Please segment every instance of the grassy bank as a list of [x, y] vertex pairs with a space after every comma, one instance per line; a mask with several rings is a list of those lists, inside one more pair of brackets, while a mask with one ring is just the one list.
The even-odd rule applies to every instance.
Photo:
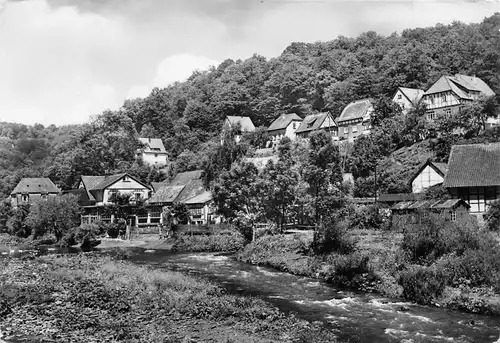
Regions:
[[[456, 258], [455, 253], [447, 254], [428, 267], [411, 264], [401, 255], [402, 234], [392, 232], [371, 230], [354, 230], [350, 234], [356, 245], [355, 252], [347, 254], [314, 255], [311, 250], [313, 239], [312, 233], [269, 236], [263, 237], [248, 245], [238, 255], [239, 260], [249, 263], [269, 266], [298, 275], [318, 278], [338, 286], [369, 292], [375, 292], [387, 297], [402, 298], [420, 303], [446, 307], [477, 313], [500, 315], [500, 295], [498, 288], [500, 281], [472, 280], [457, 277], [453, 282], [450, 275], [464, 275], [462, 260]], [[497, 271], [481, 271], [480, 256], [473, 255], [469, 258], [477, 260], [468, 264], [477, 268], [469, 271], [474, 274], [479, 278], [488, 273], [494, 276]]]
[[31, 342], [119, 342], [334, 342], [335, 338], [321, 327], [286, 315], [262, 300], [225, 294], [221, 288], [203, 281], [175, 272], [164, 272], [136, 266], [124, 261], [118, 261], [92, 254], [81, 254], [70, 256], [47, 256], [31, 260], [7, 259], [0, 260], [0, 331], [5, 337], [18, 333]]
[[172, 247], [172, 251], [201, 252], [233, 252], [240, 251], [244, 246], [245, 240], [242, 234], [234, 230], [224, 230], [222, 231], [217, 231], [209, 235], [199, 235], [179, 234], [175, 240]]

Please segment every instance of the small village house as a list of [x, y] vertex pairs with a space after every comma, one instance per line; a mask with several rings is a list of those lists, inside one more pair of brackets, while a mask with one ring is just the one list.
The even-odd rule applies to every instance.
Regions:
[[243, 133], [248, 132], [255, 132], [255, 127], [252, 121], [249, 117], [239, 116], [227, 116], [225, 121], [223, 125], [223, 134], [227, 130], [231, 129], [236, 131], [234, 138], [236, 142], [239, 142]]
[[399, 105], [401, 109], [403, 114], [407, 114], [410, 109], [415, 107], [421, 99], [425, 91], [419, 89], [403, 87], [398, 87], [392, 99], [395, 103]]
[[212, 197], [211, 193], [205, 189], [201, 178], [203, 170], [197, 170], [177, 174], [170, 182], [152, 183], [153, 193], [147, 203], [148, 209], [148, 217], [139, 218], [139, 224], [143, 224], [147, 225], [157, 223], [161, 223], [161, 210], [163, 206], [171, 206], [175, 203], [180, 203], [185, 204], [189, 212], [189, 223], [194, 224], [209, 224], [214, 218], [214, 213]]
[[85, 212], [82, 219], [91, 222], [98, 220], [109, 221], [114, 221], [111, 217], [108, 218], [103, 216], [103, 210], [106, 205], [113, 204], [112, 199], [114, 194], [129, 194], [132, 200], [144, 201], [148, 199], [150, 190], [148, 186], [136, 178], [126, 173], [105, 176], [90, 176], [82, 175], [77, 189], [68, 193], [78, 194], [80, 198], [79, 202]]
[[361, 135], [368, 134], [370, 133], [371, 125], [371, 115], [373, 112], [373, 105], [369, 99], [362, 99], [349, 103], [343, 110], [340, 116], [337, 120], [338, 130], [338, 135], [339, 139], [351, 142]]
[[23, 204], [30, 204], [36, 201], [41, 200], [46, 200], [52, 197], [56, 196], [61, 192], [57, 186], [48, 178], [22, 178], [16, 186], [11, 192], [10, 197], [12, 207], [16, 207]]
[[467, 103], [478, 99], [481, 95], [486, 96], [491, 96], [495, 95], [491, 88], [483, 81], [479, 77], [457, 74], [454, 76], [441, 76], [423, 95], [422, 100], [425, 104], [427, 109], [426, 115], [426, 119], [431, 122], [437, 118], [443, 116], [450, 116], [455, 114], [459, 111], [460, 107]]
[[456, 145], [452, 147], [448, 163], [448, 170], [443, 183], [453, 197], [465, 200], [470, 206], [472, 213], [483, 213], [488, 210], [488, 205], [497, 199], [500, 199], [500, 143], [490, 143], [488, 144], [478, 144]]
[[447, 173], [448, 167], [446, 163], [439, 163], [428, 160], [422, 164], [414, 174], [410, 180], [411, 185], [413, 193], [419, 193], [424, 192], [428, 188], [435, 185], [442, 184]]
[[145, 164], [163, 166], [167, 164], [168, 160], [168, 155], [161, 139], [157, 138], [139, 138], [139, 141], [145, 146], [137, 151], [137, 157], [142, 159]]
[[304, 118], [301, 124], [295, 133], [297, 137], [303, 138], [307, 138], [311, 133], [316, 131], [323, 130], [329, 134], [332, 138], [336, 140], [338, 133], [337, 126], [333, 117], [327, 112], [310, 115]]
[[422, 200], [412, 201], [396, 202], [391, 208], [391, 221], [392, 225], [397, 225], [405, 226], [415, 224], [420, 224], [424, 218], [430, 214], [436, 214], [440, 216], [445, 220], [450, 222], [461, 221], [471, 218], [469, 212], [470, 207], [463, 199], [451, 199], [447, 200]]
[[301, 117], [294, 113], [289, 113], [287, 114], [283, 114], [274, 120], [268, 128], [267, 131], [273, 145], [278, 143], [283, 137], [287, 137], [293, 140], [297, 137], [295, 133], [303, 121]]

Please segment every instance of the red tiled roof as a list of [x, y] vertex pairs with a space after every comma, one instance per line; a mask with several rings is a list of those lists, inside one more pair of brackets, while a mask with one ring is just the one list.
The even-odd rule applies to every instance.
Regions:
[[443, 185], [448, 188], [459, 187], [500, 186], [500, 143], [491, 143], [487, 144], [477, 144], [457, 145], [452, 147], [448, 164], [448, 172], [445, 177]]

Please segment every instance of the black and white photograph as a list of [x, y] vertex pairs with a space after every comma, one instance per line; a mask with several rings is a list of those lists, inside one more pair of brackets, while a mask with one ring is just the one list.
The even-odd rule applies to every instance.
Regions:
[[500, 343], [500, 0], [0, 0], [0, 343]]

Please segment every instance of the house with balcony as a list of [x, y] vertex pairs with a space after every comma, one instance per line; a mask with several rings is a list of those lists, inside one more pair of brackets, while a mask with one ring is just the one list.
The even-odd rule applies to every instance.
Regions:
[[307, 138], [312, 132], [323, 130], [329, 134], [332, 138], [336, 140], [338, 131], [336, 123], [334, 119], [330, 113], [324, 112], [310, 115], [305, 117], [295, 133], [297, 137], [303, 138]]
[[352, 143], [358, 136], [369, 134], [371, 129], [371, 116], [373, 112], [373, 106], [369, 98], [350, 102], [343, 110], [339, 118], [337, 118], [338, 136], [340, 140], [346, 140]]
[[412, 88], [402, 87], [398, 87], [392, 98], [393, 102], [399, 105], [401, 109], [403, 114], [407, 114], [410, 109], [415, 107], [419, 102], [424, 94], [424, 90]]
[[422, 100], [427, 108], [426, 117], [427, 121], [432, 122], [436, 119], [443, 116], [450, 116], [455, 114], [459, 111], [460, 107], [477, 99], [481, 96], [491, 96], [495, 95], [491, 88], [482, 80], [479, 77], [457, 74], [454, 76], [442, 76], [422, 95]]
[[30, 204], [37, 201], [42, 200], [47, 200], [51, 198], [55, 197], [61, 193], [60, 189], [48, 178], [22, 178], [16, 186], [12, 191], [10, 195], [11, 204], [14, 208], [24, 204]]
[[283, 114], [274, 120], [268, 128], [267, 131], [272, 144], [277, 144], [283, 137], [287, 137], [291, 139], [291, 140], [295, 140], [296, 136], [296, 131], [300, 126], [303, 120], [301, 117], [294, 113], [290, 113], [286, 114]]
[[456, 145], [452, 147], [448, 163], [448, 171], [445, 176], [443, 186], [446, 187], [453, 198], [462, 199], [469, 204], [471, 213], [481, 214], [488, 210], [488, 206], [494, 201], [500, 198], [500, 143], [489, 143], [487, 144], [476, 144]]
[[137, 157], [142, 159], [145, 164], [152, 165], [163, 166], [167, 164], [168, 160], [168, 154], [161, 139], [157, 138], [138, 138], [143, 145], [143, 147], [137, 151]]

